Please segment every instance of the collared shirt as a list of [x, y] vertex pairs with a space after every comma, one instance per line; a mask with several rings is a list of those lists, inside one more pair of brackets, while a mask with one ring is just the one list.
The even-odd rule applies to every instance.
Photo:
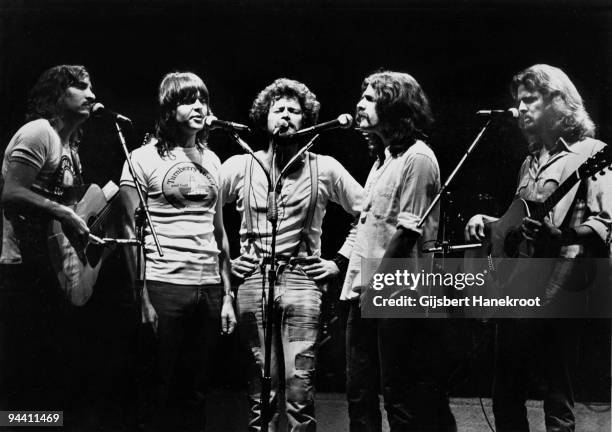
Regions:
[[[596, 153], [605, 146], [603, 142], [589, 138], [570, 144], [560, 138], [548, 160], [540, 164], [537, 150], [533, 151], [523, 163], [519, 172], [518, 185], [516, 192], [516, 197], [539, 202], [543, 202], [589, 157]], [[603, 176], [598, 175], [595, 180], [591, 178], [583, 180], [585, 184], [581, 187], [577, 184], [567, 193], [551, 211], [549, 215], [551, 222], [556, 226], [566, 228], [584, 225], [591, 227], [604, 242], [609, 241], [610, 231], [612, 223], [612, 177], [609, 173]], [[562, 248], [560, 257], [571, 258], [583, 255], [585, 251], [581, 245], [569, 245]]]
[[[254, 253], [260, 258], [270, 255], [271, 227], [267, 219], [267, 202], [268, 186], [265, 174], [257, 162], [249, 155], [236, 155], [224, 162], [221, 169], [221, 184], [220, 193], [223, 205], [235, 201], [237, 210], [241, 216], [240, 236], [241, 254]], [[332, 201], [341, 205], [345, 211], [354, 216], [358, 215], [362, 207], [363, 189], [359, 184], [337, 160], [327, 155], [317, 155], [318, 177], [318, 189], [316, 205], [310, 229], [306, 234], [307, 245], [313, 255], [320, 255], [321, 241], [321, 226], [328, 202]], [[283, 180], [278, 202], [279, 212], [276, 251], [278, 255], [292, 255], [300, 243], [305, 218], [309, 207], [311, 190], [310, 172], [307, 163], [299, 169], [291, 173]], [[244, 212], [245, 173], [247, 169], [251, 170], [251, 183], [249, 200], [251, 212]], [[247, 238], [247, 226], [245, 213], [250, 214], [252, 227], [255, 235], [253, 239]], [[350, 237], [338, 253], [348, 257], [352, 246]], [[263, 152], [256, 152], [257, 157], [263, 157]]]
[[412, 258], [406, 263], [414, 271], [428, 266], [432, 255], [424, 256], [422, 249], [425, 243], [437, 239], [439, 212], [439, 206], [435, 207], [421, 228], [417, 227], [421, 217], [429, 206], [440, 188], [440, 174], [437, 160], [431, 148], [419, 140], [404, 152], [396, 156], [392, 156], [387, 148], [384, 162], [376, 161], [367, 179], [364, 207], [359, 219], [353, 252], [350, 257], [347, 273], [340, 299], [345, 300], [358, 297], [359, 293], [356, 289], [368, 283], [371, 275], [362, 275], [362, 258], [378, 260], [382, 258], [391, 239], [399, 227], [414, 231], [420, 235], [408, 258]]

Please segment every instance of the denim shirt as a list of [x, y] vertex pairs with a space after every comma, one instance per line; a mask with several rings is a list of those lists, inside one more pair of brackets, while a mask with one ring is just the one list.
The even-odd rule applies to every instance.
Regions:
[[[537, 202], [543, 202], [568, 178], [573, 174], [586, 159], [600, 150], [606, 145], [600, 141], [589, 138], [570, 144], [560, 137], [556, 147], [547, 161], [540, 166], [537, 150], [533, 152], [526, 159], [520, 169], [516, 197]], [[612, 223], [612, 176], [609, 171], [604, 176], [598, 175], [594, 181], [591, 177], [582, 181], [586, 183], [581, 189], [578, 183], [561, 199], [548, 215], [552, 223], [556, 226], [566, 228], [584, 225], [591, 227], [604, 242], [609, 241], [610, 231]], [[569, 245], [562, 248], [560, 257], [573, 258], [584, 254], [583, 248], [578, 245]]]
[[419, 221], [440, 188], [440, 174], [437, 160], [431, 148], [422, 141], [418, 141], [398, 156], [392, 156], [387, 148], [385, 152], [386, 157], [384, 162], [376, 161], [369, 174], [365, 188], [364, 206], [358, 221], [354, 247], [350, 259], [340, 299], [345, 300], [359, 297], [359, 288], [367, 284], [371, 275], [362, 275], [362, 258], [375, 260], [368, 263], [368, 268], [376, 262], [380, 262], [391, 239], [399, 227], [419, 233], [419, 238], [407, 258], [410, 258], [407, 265], [413, 270], [427, 266], [432, 254], [424, 256], [422, 249], [425, 242], [436, 240], [437, 236], [439, 213], [439, 204], [435, 207], [422, 227], [417, 227]]

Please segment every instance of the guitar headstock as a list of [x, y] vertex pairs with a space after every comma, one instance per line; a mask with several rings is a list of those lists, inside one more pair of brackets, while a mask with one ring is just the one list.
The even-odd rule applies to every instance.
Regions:
[[578, 168], [577, 172], [579, 179], [584, 179], [592, 176], [594, 180], [599, 171], [603, 175], [605, 168], [612, 170], [612, 151], [611, 147], [606, 145], [604, 148], [589, 158]]

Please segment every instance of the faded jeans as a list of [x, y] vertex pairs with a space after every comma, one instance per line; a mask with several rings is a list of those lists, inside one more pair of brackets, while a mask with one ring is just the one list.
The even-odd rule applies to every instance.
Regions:
[[[299, 266], [287, 267], [279, 275], [275, 289], [274, 330], [272, 342], [271, 365], [272, 390], [270, 397], [270, 407], [275, 413], [270, 421], [269, 429], [275, 432], [278, 428], [277, 390], [284, 381], [285, 389], [286, 410], [290, 431], [314, 431], [316, 427], [314, 408], [315, 343], [318, 335], [322, 292], [315, 282], [306, 275]], [[264, 358], [264, 336], [262, 314], [262, 275], [258, 272], [247, 278], [238, 290], [237, 303], [241, 341], [247, 351], [246, 355], [249, 407], [249, 431], [259, 431], [261, 427], [261, 380]]]

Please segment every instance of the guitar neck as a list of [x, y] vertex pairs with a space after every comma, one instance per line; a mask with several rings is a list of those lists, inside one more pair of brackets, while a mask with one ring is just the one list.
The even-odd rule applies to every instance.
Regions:
[[575, 172], [561, 184], [543, 203], [542, 206], [537, 208], [535, 216], [538, 220], [542, 220], [555, 206], [571, 189], [580, 179], [578, 174], [579, 173]]

